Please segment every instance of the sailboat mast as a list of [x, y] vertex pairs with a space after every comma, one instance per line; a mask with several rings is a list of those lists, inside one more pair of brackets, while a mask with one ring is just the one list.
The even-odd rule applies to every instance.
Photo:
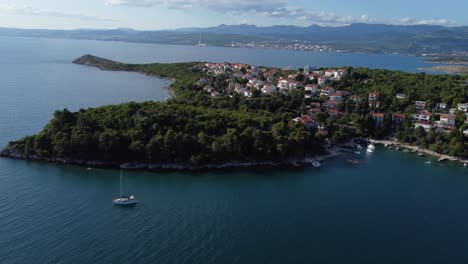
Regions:
[[120, 173], [120, 197], [122, 197], [122, 170]]

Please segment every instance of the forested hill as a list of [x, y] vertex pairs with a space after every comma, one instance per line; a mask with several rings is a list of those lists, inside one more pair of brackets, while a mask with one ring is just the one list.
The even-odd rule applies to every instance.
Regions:
[[317, 144], [312, 135], [301, 126], [292, 122], [279, 120], [275, 115], [265, 112], [258, 113], [196, 107], [173, 102], [163, 103], [148, 102], [146, 103], [129, 103], [84, 110], [74, 113], [65, 110], [55, 112], [54, 117], [41, 133], [9, 144], [16, 150], [28, 157], [59, 158], [67, 160], [80, 160], [89, 161], [94, 160], [115, 162], [178, 163], [189, 163], [193, 165], [220, 163], [235, 161], [279, 161], [284, 158], [303, 157], [307, 152], [320, 151], [321, 147]]
[[133, 64], [124, 64], [88, 55], [74, 62], [109, 70], [126, 70], [176, 79], [172, 86], [178, 93], [177, 98], [164, 102], [129, 103], [101, 107], [71, 112], [66, 109], [54, 112], [54, 117], [41, 133], [11, 143], [0, 155], [29, 159], [60, 160], [70, 162], [83, 163], [87, 161], [100, 161], [112, 163], [138, 162], [150, 164], [167, 164], [182, 163], [197, 166], [205, 164], [219, 164], [229, 162], [283, 161], [292, 158], [303, 158], [307, 154], [323, 152], [323, 148], [314, 134], [303, 126], [292, 121], [292, 115], [281, 112], [274, 112], [245, 109], [241, 110], [221, 106], [213, 108], [205, 104], [196, 82], [201, 75], [196, 63], [152, 64], [139, 65]]

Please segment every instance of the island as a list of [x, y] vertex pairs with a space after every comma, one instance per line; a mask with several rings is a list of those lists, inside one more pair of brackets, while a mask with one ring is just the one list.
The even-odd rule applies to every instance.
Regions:
[[164, 102], [132, 102], [87, 109], [71, 112], [66, 109], [55, 112], [53, 118], [40, 133], [10, 143], [0, 152], [0, 156], [22, 159], [29, 159], [80, 165], [146, 169], [187, 169], [294, 165], [303, 164], [371, 139], [392, 141], [415, 146], [464, 161], [468, 156], [468, 77], [459, 75], [436, 75], [351, 67], [324, 69], [314, 69], [307, 67], [299, 69], [262, 67], [241, 63], [186, 62], [180, 63], [126, 64], [86, 54], [73, 62], [80, 65], [97, 67], [102, 70], [137, 72], [174, 80], [170, 87], [174, 94], [173, 98]]

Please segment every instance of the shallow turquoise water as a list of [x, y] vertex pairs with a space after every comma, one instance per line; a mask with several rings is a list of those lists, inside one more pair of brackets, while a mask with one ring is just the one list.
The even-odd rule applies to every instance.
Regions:
[[[415, 155], [378, 148], [375, 154], [345, 157], [327, 161], [322, 168], [236, 170], [189, 173], [173, 172], [125, 172], [124, 189], [136, 195], [140, 201], [135, 208], [117, 208], [111, 202], [119, 193], [119, 172], [115, 170], [88, 170], [78, 167], [5, 159], [0, 159], [0, 263], [270, 263], [468, 263], [468, 169], [455, 164], [423, 164], [426, 159]], [[0, 78], [0, 145], [24, 135], [37, 132], [47, 123], [55, 109], [66, 107], [75, 110], [80, 108], [127, 101], [163, 100], [168, 94], [160, 88], [168, 82], [136, 74], [105, 72], [68, 63], [75, 58], [86, 53], [132, 62], [200, 60], [258, 60], [258, 64], [282, 64], [270, 54], [287, 59], [289, 52], [209, 48], [210, 52], [200, 52], [193, 47], [83, 41], [0, 38]], [[391, 69], [393, 56], [373, 62]], [[353, 64], [352, 58], [368, 63], [362, 56], [341, 58], [347, 64]], [[414, 63], [415, 58], [402, 58], [401, 65]], [[345, 160], [360, 159], [360, 164], [353, 165]], [[327, 61], [336, 59], [331, 54]]]

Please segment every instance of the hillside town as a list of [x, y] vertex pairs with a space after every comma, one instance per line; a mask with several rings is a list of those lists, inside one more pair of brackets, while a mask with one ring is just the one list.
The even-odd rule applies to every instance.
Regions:
[[[428, 107], [427, 102], [418, 100], [414, 101], [414, 111], [410, 114], [403, 112], [389, 112], [382, 108], [382, 93], [378, 91], [372, 91], [367, 94], [354, 94], [344, 89], [339, 90], [336, 88], [342, 79], [347, 73], [347, 69], [343, 68], [337, 69], [315, 69], [309, 66], [294, 71], [289, 68], [277, 69], [265, 67], [258, 67], [241, 63], [207, 63], [199, 65], [206, 77], [198, 80], [197, 85], [203, 89], [209, 97], [231, 96], [238, 94], [250, 98], [256, 94], [268, 96], [278, 93], [288, 97], [292, 91], [302, 91], [304, 95], [304, 100], [307, 104], [305, 112], [295, 118], [294, 121], [302, 124], [309, 129], [316, 129], [320, 135], [328, 135], [327, 129], [319, 115], [325, 115], [338, 122], [348, 115], [343, 111], [343, 104], [349, 104], [356, 105], [366, 103], [371, 117], [376, 127], [382, 126], [387, 118], [391, 121], [392, 130], [396, 130], [405, 122], [410, 121], [414, 128], [422, 127], [426, 132], [433, 130], [437, 133], [449, 133], [456, 128], [456, 113], [465, 113], [465, 123], [468, 123], [468, 103], [458, 103], [455, 108], [451, 108], [445, 103], [439, 102], [432, 108]], [[405, 100], [407, 95], [398, 93], [393, 96], [399, 100]], [[468, 138], [468, 128], [461, 132]]]

